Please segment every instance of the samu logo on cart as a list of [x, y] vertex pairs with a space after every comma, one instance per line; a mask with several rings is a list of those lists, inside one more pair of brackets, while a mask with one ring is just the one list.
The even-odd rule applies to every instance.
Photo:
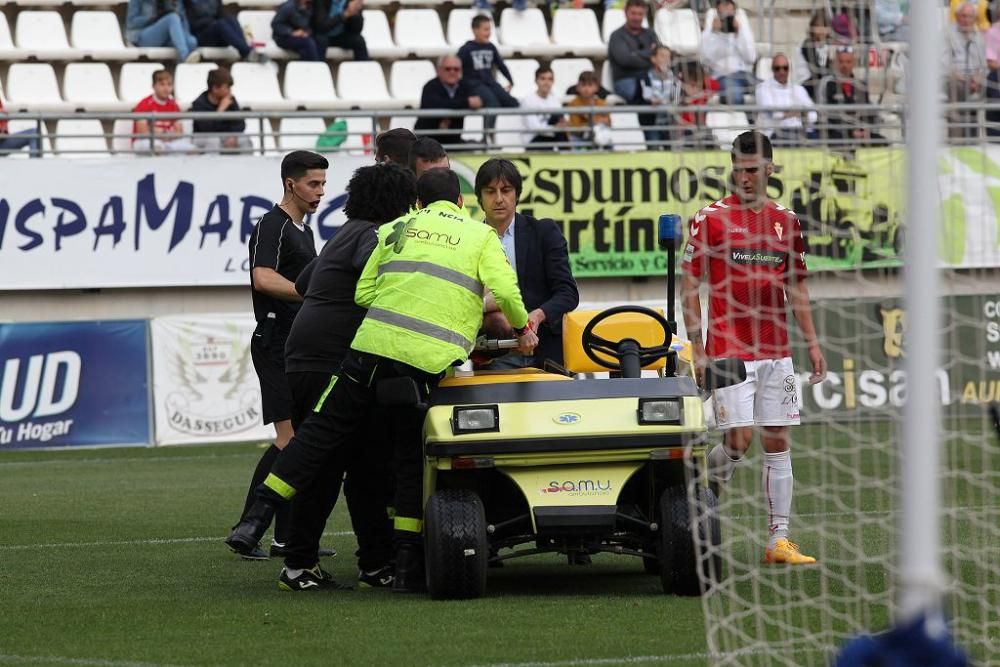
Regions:
[[612, 484], [611, 480], [584, 480], [574, 481], [568, 480], [563, 482], [555, 481], [551, 481], [548, 486], [541, 489], [542, 493], [566, 493], [570, 495], [604, 495], [610, 492], [612, 488]]
[[582, 416], [580, 414], [571, 412], [565, 412], [553, 417], [554, 422], [561, 425], [573, 425], [578, 423], [582, 420]]

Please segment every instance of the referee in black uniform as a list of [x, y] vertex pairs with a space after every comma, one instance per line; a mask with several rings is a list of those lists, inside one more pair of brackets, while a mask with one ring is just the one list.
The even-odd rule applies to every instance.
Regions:
[[[250, 283], [254, 313], [257, 324], [251, 340], [251, 357], [260, 382], [264, 424], [273, 423], [276, 431], [276, 441], [264, 452], [254, 472], [240, 522], [252, 503], [254, 489], [264, 481], [280, 452], [293, 437], [291, 395], [285, 372], [285, 343], [302, 298], [295, 289], [295, 281], [303, 269], [317, 256], [313, 232], [303, 221], [305, 215], [316, 212], [324, 193], [328, 160], [321, 155], [308, 151], [293, 151], [284, 157], [281, 164], [283, 195], [281, 202], [259, 220], [249, 240]], [[275, 516], [275, 530], [270, 551], [271, 556], [283, 555], [290, 528], [289, 514], [291, 506], [287, 504]], [[265, 560], [269, 554], [258, 548], [251, 553], [240, 554], [246, 559]]]
[[[416, 180], [408, 169], [390, 162], [359, 168], [348, 183], [345, 210], [348, 220], [298, 278], [294, 287], [305, 297], [286, 343], [285, 364], [293, 400], [292, 422], [296, 429], [322, 399], [333, 380], [367, 311], [355, 303], [356, 284], [377, 242], [377, 228], [404, 215], [416, 203]], [[294, 497], [291, 533], [285, 555], [285, 566], [278, 579], [282, 590], [319, 590], [339, 587], [331, 576], [319, 567], [319, 541], [344, 479], [344, 491], [358, 545], [359, 586], [386, 587], [392, 584], [393, 527], [386, 510], [393, 497], [389, 467], [392, 415], [377, 416], [377, 408], [373, 408], [368, 427], [361, 436], [363, 441], [349, 453], [343, 448], [329, 452], [314, 481]]]

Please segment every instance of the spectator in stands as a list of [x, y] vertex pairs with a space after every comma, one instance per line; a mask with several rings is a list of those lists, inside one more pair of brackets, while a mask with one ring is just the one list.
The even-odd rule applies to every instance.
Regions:
[[[683, 65], [681, 71], [681, 92], [679, 104], [686, 107], [697, 106], [707, 106], [720, 89], [719, 83], [713, 77], [707, 76], [701, 64], [696, 61], [686, 61]], [[684, 144], [688, 146], [697, 147], [713, 145], [711, 135], [706, 125], [706, 112], [684, 111], [678, 114], [678, 120]]]
[[[600, 147], [607, 147], [611, 144], [610, 119], [610, 114], [596, 112], [592, 114], [588, 113], [570, 114], [568, 124], [568, 128], [587, 128], [587, 131], [581, 131], [570, 134], [570, 140], [577, 143], [593, 143]], [[594, 71], [585, 71], [580, 73], [577, 83], [577, 95], [567, 103], [566, 107], [601, 107], [606, 106], [606, 101], [598, 97], [599, 79]]]
[[[870, 104], [867, 88], [864, 82], [854, 77], [855, 54], [851, 46], [842, 46], [837, 48], [834, 60], [834, 73], [820, 81], [817, 103], [823, 105], [866, 105]], [[828, 112], [827, 118], [826, 137], [828, 141], [845, 146], [872, 145], [884, 143], [884, 138], [872, 131], [877, 121], [874, 111], [851, 111]]]
[[321, 46], [320, 53], [324, 55], [327, 47], [335, 47], [351, 50], [355, 61], [370, 60], [365, 39], [362, 35], [363, 25], [363, 0], [315, 0], [313, 19], [314, 33]]
[[854, 0], [839, 0], [832, 9], [831, 22], [831, 38], [837, 45], [853, 45], [860, 42], [855, 13]]
[[803, 124], [804, 115], [810, 127], [816, 124], [817, 116], [816, 111], [789, 110], [795, 107], [812, 109], [815, 105], [803, 86], [789, 81], [790, 63], [784, 53], [777, 53], [772, 60], [772, 69], [773, 77], [759, 84], [756, 89], [756, 104], [766, 109], [776, 109], [772, 111], [763, 111], [757, 117], [757, 127], [776, 144], [797, 145], [807, 138], [807, 131]]
[[711, 24], [706, 26], [703, 32], [700, 52], [701, 58], [720, 85], [722, 101], [727, 104], [743, 104], [745, 96], [757, 83], [752, 71], [757, 58], [756, 48], [750, 26], [741, 24], [736, 14], [737, 8], [734, 0], [721, 0], [717, 7], [717, 13]]
[[375, 163], [391, 162], [406, 167], [408, 163], [411, 148], [417, 137], [409, 130], [405, 128], [392, 128], [377, 135], [375, 142]]
[[[40, 157], [40, 141], [38, 133], [39, 129], [27, 129], [11, 134], [9, 131], [9, 121], [5, 119], [0, 119], [0, 157], [4, 157], [15, 151], [19, 151], [27, 146], [31, 157]], [[3, 106], [2, 99], [0, 99], [0, 113], [3, 113]]]
[[407, 167], [413, 172], [417, 179], [428, 171], [439, 168], [450, 169], [450, 160], [443, 146], [436, 140], [429, 137], [420, 137], [411, 145]]
[[976, 29], [980, 31], [987, 31], [990, 27], [990, 21], [989, 17], [990, 7], [990, 0], [949, 0], [949, 17], [952, 24], [958, 24], [958, 11], [964, 4], [972, 4], [974, 14], [973, 23]]
[[[134, 122], [132, 143], [135, 151], [155, 154], [170, 153], [194, 153], [196, 148], [192, 141], [184, 135], [180, 119], [167, 119], [153, 120], [141, 119]], [[140, 101], [132, 111], [136, 113], [180, 113], [181, 109], [173, 97], [173, 78], [169, 71], [162, 69], [154, 72], [152, 76], [153, 93]]]
[[[952, 103], [970, 102], [981, 99], [987, 72], [987, 67], [984, 34], [977, 28], [976, 7], [972, 2], [965, 2], [956, 9], [956, 24], [946, 27], [945, 44], [945, 79], [948, 101]], [[949, 120], [952, 124], [949, 133], [955, 137], [971, 137], [978, 136], [975, 110], [954, 110], [949, 113]]]
[[[249, 151], [251, 147], [250, 138], [244, 134], [245, 122], [242, 118], [228, 119], [222, 117], [217, 120], [193, 120], [194, 144], [200, 149], [209, 152]], [[200, 112], [237, 112], [241, 109], [231, 93], [233, 79], [228, 69], [218, 68], [209, 72], [207, 79], [207, 88], [192, 104], [190, 110]]]
[[[985, 54], [988, 71], [986, 83], [986, 95], [989, 103], [993, 105], [1000, 105], [1000, 15], [984, 36], [985, 46]], [[992, 137], [1000, 136], [1000, 110], [987, 109], [986, 114], [987, 134]]]
[[910, 33], [907, 8], [909, 0], [874, 0], [873, 10], [874, 17], [880, 40], [886, 42], [908, 42]]
[[569, 143], [569, 138], [563, 129], [568, 122], [565, 116], [559, 112], [562, 106], [562, 100], [552, 93], [554, 82], [554, 74], [550, 66], [542, 65], [535, 72], [536, 91], [524, 97], [521, 101], [522, 108], [540, 110], [542, 113], [521, 115], [522, 125], [525, 131], [520, 137], [528, 150], [557, 150], [556, 143]]
[[796, 76], [796, 83], [801, 83], [812, 99], [817, 102], [817, 88], [821, 80], [831, 74], [832, 50], [830, 43], [830, 18], [825, 10], [815, 10], [810, 18], [809, 27], [809, 34], [800, 47], [795, 53], [793, 70]]
[[641, 82], [643, 99], [657, 109], [649, 124], [664, 128], [644, 131], [647, 142], [653, 147], [666, 148], [665, 143], [671, 140], [671, 131], [665, 127], [674, 124], [673, 114], [665, 109], [674, 107], [678, 103], [681, 93], [681, 83], [672, 70], [672, 52], [665, 46], [655, 46], [653, 52], [652, 66], [648, 72], [646, 78]]
[[654, 48], [660, 44], [654, 31], [642, 25], [647, 16], [648, 5], [646, 0], [627, 0], [625, 8], [626, 23], [611, 34], [608, 40], [608, 56], [611, 66], [614, 93], [623, 98], [627, 104], [644, 104], [640, 82], [647, 74], [652, 64]]
[[201, 59], [197, 49], [197, 40], [191, 32], [182, 0], [128, 0], [125, 29], [126, 39], [139, 47], [156, 47], [171, 46], [178, 52], [178, 62], [197, 62]]
[[277, 9], [271, 24], [274, 42], [281, 48], [297, 52], [301, 59], [309, 61], [325, 61], [325, 48], [323, 40], [316, 37], [311, 28], [313, 14], [311, 6], [311, 0], [286, 0]]
[[[492, 0], [475, 0], [474, 4], [479, 13], [484, 14], [484, 15], [493, 13], [493, 4]], [[518, 11], [524, 11], [527, 7], [527, 0], [512, 0], [511, 6]]]
[[[489, 17], [482, 15], [475, 15], [472, 20], [473, 39], [466, 42], [457, 52], [462, 64], [463, 80], [472, 94], [481, 98], [484, 109], [501, 107], [512, 108], [519, 106], [518, 101], [508, 93], [513, 86], [513, 78], [495, 45], [491, 44], [492, 22]], [[499, 84], [494, 76], [497, 70], [509, 81], [505, 88]], [[496, 116], [490, 115], [485, 118], [485, 125], [488, 130], [495, 126]]]
[[[482, 99], [473, 93], [466, 82], [462, 79], [462, 62], [457, 56], [443, 56], [437, 62], [437, 77], [427, 82], [422, 89], [420, 108], [425, 109], [474, 110], [482, 108]], [[445, 146], [461, 147], [465, 142], [461, 137], [461, 131], [464, 127], [464, 117], [460, 115], [448, 117], [423, 116], [418, 118], [414, 130], [436, 139]]]
[[268, 62], [268, 58], [248, 45], [241, 27], [235, 17], [224, 14], [222, 0], [184, 0], [185, 9], [193, 32], [199, 46], [210, 47], [220, 47], [231, 46], [238, 51], [241, 59], [253, 62]]

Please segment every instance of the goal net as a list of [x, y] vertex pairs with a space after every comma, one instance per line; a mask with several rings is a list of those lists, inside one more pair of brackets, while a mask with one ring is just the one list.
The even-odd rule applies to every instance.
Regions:
[[[819, 562], [813, 566], [768, 565], [762, 562], [769, 533], [759, 437], [719, 493], [717, 512], [721, 526], [721, 543], [702, 543], [699, 558], [722, 560], [721, 576], [702, 582], [708, 588], [702, 600], [711, 665], [782, 665], [827, 664], [853, 635], [887, 630], [894, 625], [900, 574], [900, 467], [909, 450], [900, 426], [908, 388], [915, 380], [905, 372], [909, 333], [933, 324], [906, 317], [902, 263], [907, 237], [903, 217], [907, 186], [901, 89], [890, 70], [899, 59], [892, 46], [878, 42], [878, 27], [859, 21], [861, 54], [855, 73], [871, 84], [877, 106], [864, 129], [884, 136], [884, 145], [866, 148], [863, 141], [810, 140], [797, 147], [775, 145], [775, 174], [768, 194], [798, 214], [808, 247], [809, 280], [815, 324], [830, 371], [825, 382], [809, 385], [810, 364], [803, 340], [788, 313], [802, 425], [791, 428], [791, 455], [795, 478], [789, 537]], [[964, 114], [953, 108], [947, 117], [950, 137], [939, 164], [941, 299], [941, 364], [923, 367], [920, 380], [933, 382], [940, 401], [940, 552], [945, 610], [955, 643], [969, 654], [974, 664], [1000, 664], [1000, 437], [991, 423], [987, 407], [1000, 398], [1000, 146], [986, 142], [988, 117], [983, 109]], [[780, 26], [770, 32], [776, 41], [811, 14], [811, 3], [778, 2], [757, 10], [743, 2], [753, 21]], [[772, 53], [797, 48], [801, 31], [786, 44], [772, 43]]]

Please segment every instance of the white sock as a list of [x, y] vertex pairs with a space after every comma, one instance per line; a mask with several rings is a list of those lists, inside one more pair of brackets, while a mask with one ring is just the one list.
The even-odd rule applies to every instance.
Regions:
[[768, 546], [773, 547], [778, 539], [787, 538], [789, 521], [793, 490], [793, 474], [789, 450], [777, 453], [764, 453], [762, 476], [762, 485], [764, 492], [768, 515], [769, 542]]
[[716, 482], [723, 483], [728, 483], [732, 478], [736, 464], [740, 461], [741, 456], [732, 452], [723, 444], [719, 444], [710, 450], [707, 456], [709, 479]]
[[303, 569], [295, 569], [284, 567], [285, 571], [287, 575], [290, 579], [294, 579], [302, 575], [305, 570]]

